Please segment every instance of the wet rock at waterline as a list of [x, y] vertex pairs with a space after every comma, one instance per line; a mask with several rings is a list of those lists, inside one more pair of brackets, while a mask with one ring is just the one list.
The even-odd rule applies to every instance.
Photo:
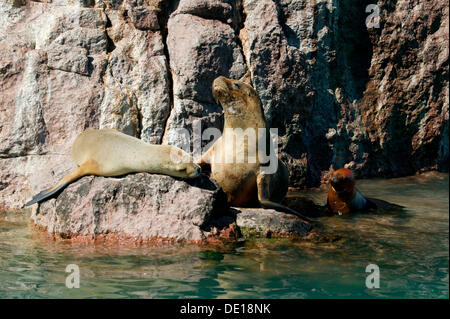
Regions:
[[253, 208], [232, 208], [233, 212], [235, 213], [236, 223], [242, 235], [247, 238], [255, 237], [266, 238], [299, 237], [307, 235], [312, 228], [309, 223], [296, 216], [271, 209]]
[[256, 234], [260, 237], [296, 237], [306, 235], [311, 227], [296, 217], [272, 210], [258, 209], [229, 209], [225, 194], [217, 185], [204, 175], [192, 180], [184, 180], [162, 175], [139, 173], [117, 178], [87, 176], [69, 185], [55, 198], [42, 202], [38, 208], [34, 207], [31, 217], [35, 225], [56, 237], [77, 240], [103, 239], [108, 240], [130, 240], [134, 243], [162, 241], [190, 241], [199, 242], [219, 239], [236, 240], [243, 234], [245, 239], [249, 234]]
[[207, 235], [203, 230], [214, 215], [221, 215], [227, 207], [225, 194], [205, 176], [190, 180], [176, 179], [168, 176], [143, 173], [138, 173], [119, 178], [111, 178], [88, 176], [70, 185], [55, 198], [41, 203], [38, 209], [33, 212], [32, 217], [36, 225], [46, 228], [47, 232], [56, 234], [64, 238], [73, 238], [82, 236], [91, 237], [108, 235], [129, 237], [142, 240], [162, 239], [195, 241], [204, 240]]

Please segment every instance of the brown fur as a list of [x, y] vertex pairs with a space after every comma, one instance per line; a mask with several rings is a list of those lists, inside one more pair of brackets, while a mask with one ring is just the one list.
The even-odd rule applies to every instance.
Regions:
[[[288, 189], [289, 179], [288, 170], [282, 161], [276, 157], [278, 168], [275, 174], [260, 173], [261, 164], [256, 150], [249, 147], [248, 141], [241, 136], [244, 141], [241, 151], [244, 152], [245, 163], [237, 163], [235, 155], [240, 153], [234, 151], [237, 147], [233, 134], [227, 134], [227, 129], [255, 129], [257, 133], [258, 128], [266, 129], [266, 139], [264, 143], [268, 146], [272, 143], [262, 107], [262, 103], [254, 89], [248, 84], [241, 81], [218, 77], [213, 84], [213, 97], [223, 106], [225, 121], [223, 134], [203, 156], [198, 163], [202, 166], [211, 166], [211, 178], [215, 179], [227, 194], [229, 203], [235, 206], [252, 206], [257, 203], [266, 208], [272, 208], [297, 215], [308, 221], [307, 218], [285, 206], [279, 204], [286, 194]], [[233, 154], [233, 161], [226, 164], [224, 158], [228, 154]], [[247, 160], [252, 156], [256, 156], [256, 162], [252, 163]]]
[[[334, 172], [330, 181], [330, 188], [328, 193], [327, 204], [332, 213], [346, 215], [350, 214], [352, 209], [350, 204], [355, 194], [355, 183], [352, 171], [346, 168], [341, 168]], [[337, 191], [335, 188], [337, 184], [337, 182], [339, 187]]]

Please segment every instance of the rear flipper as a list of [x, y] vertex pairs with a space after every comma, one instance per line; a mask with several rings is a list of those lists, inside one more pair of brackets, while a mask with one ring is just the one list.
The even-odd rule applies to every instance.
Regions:
[[295, 215], [309, 222], [313, 222], [315, 221], [311, 219], [288, 207], [271, 201], [262, 199], [263, 200], [259, 200], [260, 203], [263, 208], [270, 208], [279, 211]]
[[399, 210], [403, 210], [405, 207], [382, 200], [373, 198], [366, 198], [367, 200], [367, 206], [364, 208], [373, 209], [381, 209], [387, 211]]
[[45, 190], [36, 195], [28, 202], [23, 206], [29, 206], [35, 203], [40, 202], [50, 197], [55, 194], [66, 186], [70, 183], [78, 179], [83, 176], [90, 174], [96, 174], [96, 167], [98, 167], [97, 163], [93, 161], [87, 161], [81, 165], [76, 169], [65, 176], [53, 187]]
[[270, 208], [279, 211], [295, 215], [309, 222], [314, 222], [311, 219], [304, 216], [298, 212], [288, 207], [270, 200], [271, 196], [271, 188], [278, 186], [274, 185], [274, 179], [273, 181], [274, 176], [268, 175], [262, 173], [258, 175], [257, 180], [257, 186], [258, 198], [260, 205], [264, 208]]
[[42, 191], [36, 195], [29, 201], [23, 206], [29, 206], [35, 203], [41, 202], [42, 201], [52, 196], [57, 193], [64, 188], [64, 187], [68, 185], [65, 183], [66, 184], [62, 184], [57, 187], [50, 188]]

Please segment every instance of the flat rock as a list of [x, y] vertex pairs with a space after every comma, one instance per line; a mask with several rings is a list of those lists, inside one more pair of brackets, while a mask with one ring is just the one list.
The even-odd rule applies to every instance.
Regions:
[[236, 215], [236, 224], [244, 237], [265, 237], [269, 238], [280, 237], [293, 237], [306, 236], [312, 228], [309, 223], [296, 216], [277, 211], [272, 209], [252, 208], [233, 208], [232, 210]]
[[44, 202], [33, 212], [31, 217], [35, 224], [45, 229], [50, 233], [63, 238], [78, 238], [82, 237], [91, 238], [99, 237], [124, 238], [131, 238], [136, 241], [168, 240], [183, 241], [203, 241], [208, 235], [203, 229], [214, 215], [219, 215], [226, 206], [226, 198], [224, 192], [203, 175], [194, 180], [181, 180], [167, 176], [144, 173], [138, 173], [119, 178], [110, 178], [89, 176], [69, 185], [55, 198]]

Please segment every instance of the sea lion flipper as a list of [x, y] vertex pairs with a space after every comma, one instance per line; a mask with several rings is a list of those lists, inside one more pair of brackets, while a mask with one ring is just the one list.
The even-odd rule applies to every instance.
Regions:
[[366, 198], [367, 202], [367, 208], [372, 209], [381, 209], [387, 211], [398, 210], [402, 210], [406, 207], [403, 206], [388, 202], [380, 199], [372, 198]]
[[67, 185], [68, 184], [62, 184], [57, 187], [50, 188], [42, 191], [36, 195], [29, 201], [27, 203], [26, 202], [24, 206], [29, 206], [35, 203], [41, 202], [42, 201], [50, 197], [59, 191]]
[[51, 188], [42, 191], [36, 195], [28, 202], [23, 206], [29, 206], [35, 203], [40, 202], [50, 197], [55, 194], [66, 186], [70, 183], [85, 175], [92, 173], [90, 170], [93, 163], [89, 163], [85, 163], [80, 166], [76, 169], [63, 177], [56, 185]]
[[270, 208], [279, 211], [295, 215], [311, 223], [313, 220], [304, 216], [300, 213], [288, 207], [278, 203], [274, 202], [269, 199], [270, 192], [271, 180], [272, 176], [264, 174], [259, 174], [257, 178], [257, 182], [258, 200], [260, 204], [263, 208]]
[[259, 200], [260, 203], [263, 208], [270, 208], [279, 211], [295, 215], [309, 222], [315, 222], [315, 221], [290, 208], [281, 204], [266, 200]]

